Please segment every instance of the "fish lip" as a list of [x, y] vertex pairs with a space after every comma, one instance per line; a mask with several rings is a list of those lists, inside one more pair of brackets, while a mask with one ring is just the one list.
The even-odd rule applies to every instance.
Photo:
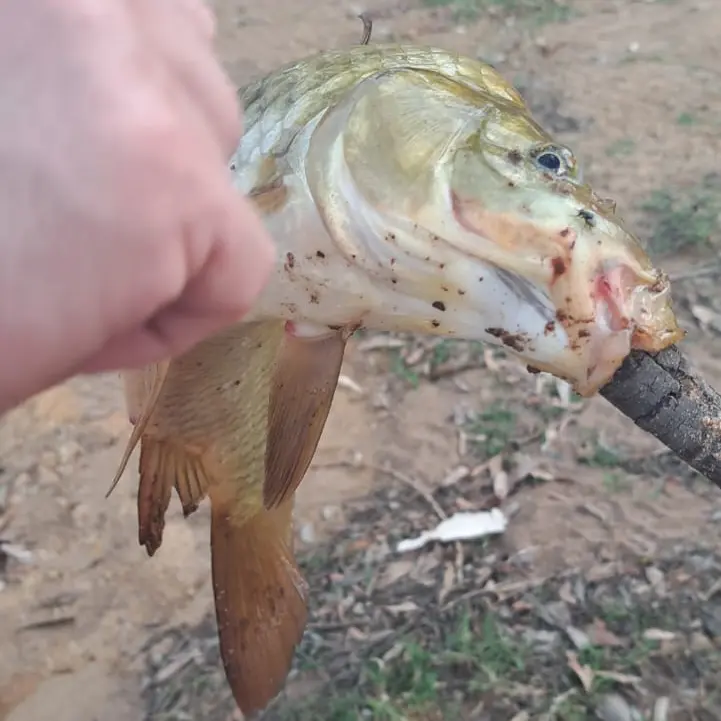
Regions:
[[652, 273], [639, 272], [623, 262], [612, 267], [601, 267], [593, 277], [591, 297], [593, 306], [594, 328], [591, 332], [586, 355], [589, 361], [586, 380], [579, 383], [576, 389], [581, 396], [592, 395], [609, 382], [615, 373], [632, 350], [659, 352], [685, 337], [685, 332], [678, 325], [669, 300], [670, 288], [668, 278], [660, 270]]
[[[526, 245], [538, 243], [539, 260], [537, 272], [533, 278], [519, 274], [532, 285], [542, 290], [556, 310], [555, 321], [563, 327], [567, 338], [566, 348], [553, 360], [544, 364], [521, 354], [531, 366], [566, 379], [580, 395], [592, 395], [609, 380], [631, 350], [631, 323], [623, 318], [621, 298], [615, 303], [617, 293], [598, 293], [592, 276], [588, 276], [584, 270], [584, 261], [577, 256], [578, 232], [569, 224], [559, 223], [557, 231], [551, 228], [537, 230], [538, 237], [536, 241], [526, 236]], [[450, 206], [455, 220], [465, 231], [484, 237], [489, 236], [468, 211], [467, 202], [455, 192], [450, 193]], [[518, 218], [519, 225], [534, 226], [528, 219]], [[508, 273], [515, 273], [509, 269], [502, 269]], [[512, 256], [511, 248], [506, 248]], [[488, 227], [494, 227], [490, 221]]]
[[625, 264], [620, 264], [612, 268], [602, 270], [596, 275], [594, 288], [598, 298], [604, 299], [609, 306], [613, 322], [616, 328], [627, 327], [632, 331], [631, 348], [651, 352], [657, 352], [683, 339], [687, 333], [679, 327], [671, 306], [669, 277], [660, 270], [641, 274]]
[[[525, 356], [530, 365], [567, 379], [579, 394], [590, 397], [609, 381], [634, 348], [654, 352], [667, 347], [684, 336], [670, 307], [668, 277], [652, 268], [645, 255], [636, 253], [632, 243], [624, 254], [599, 252], [578, 241], [578, 233], [570, 226], [559, 225], [559, 231], [538, 228], [538, 238], [534, 241], [532, 234], [525, 237], [527, 248], [538, 242], [537, 249], [545, 269], [527, 280], [543, 290], [557, 310], [556, 320], [564, 327], [568, 340], [566, 350], [544, 368]], [[487, 237], [463, 198], [453, 191], [450, 195], [450, 205], [455, 221], [467, 232]], [[519, 224], [533, 224], [527, 219], [519, 219]]]

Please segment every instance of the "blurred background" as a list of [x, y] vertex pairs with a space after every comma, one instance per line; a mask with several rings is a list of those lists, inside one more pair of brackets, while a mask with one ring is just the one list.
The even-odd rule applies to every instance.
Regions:
[[[583, 721], [711, 721], [721, 716], [721, 491], [707, 485], [599, 398], [583, 401], [552, 380], [531, 375], [497, 349], [459, 342], [360, 334], [349, 346], [342, 380], [319, 452], [299, 495], [297, 548], [311, 586], [312, 617], [284, 694], [264, 716], [272, 721], [353, 720]], [[430, 43], [491, 62], [521, 90], [539, 121], [577, 152], [587, 177], [600, 193], [618, 199], [620, 212], [649, 244], [654, 259], [673, 276], [676, 304], [688, 337], [684, 349], [717, 388], [721, 388], [721, 272], [717, 267], [721, 237], [721, 14], [717, 0], [373, 0], [366, 5], [328, 0], [216, 0], [222, 57], [238, 85], [318, 49], [348, 46], [361, 38], [360, 11], [369, 11], [374, 22], [372, 42]], [[152, 561], [137, 544], [134, 473], [130, 470], [110, 500], [103, 499], [129, 432], [117, 378], [80, 379], [44, 393], [0, 422], [0, 721], [230, 721], [238, 719], [219, 663], [209, 571], [207, 506], [185, 522], [174, 499], [162, 548]], [[504, 533], [398, 553], [397, 541], [433, 529], [446, 515], [497, 508], [509, 519]]]

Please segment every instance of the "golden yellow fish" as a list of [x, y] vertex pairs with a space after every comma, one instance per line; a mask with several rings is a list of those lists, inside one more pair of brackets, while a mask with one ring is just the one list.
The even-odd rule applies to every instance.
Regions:
[[187, 516], [209, 495], [212, 511], [211, 534], [213, 584], [223, 664], [238, 705], [246, 715], [265, 707], [282, 687], [306, 622], [308, 590], [294, 560], [292, 517], [294, 494], [312, 459], [331, 404], [347, 339], [357, 329], [410, 332], [499, 343], [530, 365], [568, 380], [579, 393], [588, 396], [609, 380], [632, 347], [658, 351], [682, 337], [670, 305], [668, 282], [616, 215], [613, 203], [599, 198], [583, 180], [572, 151], [558, 143], [535, 122], [520, 95], [490, 66], [437, 48], [378, 44], [322, 53], [276, 71], [241, 91], [246, 131], [229, 165], [239, 192], [252, 196], [277, 244], [277, 268], [257, 304], [242, 323], [202, 343], [180, 358], [125, 375], [129, 412], [135, 427], [116, 479], [120, 477], [132, 450], [140, 442], [139, 539], [151, 556], [161, 544], [165, 510], [175, 487]]

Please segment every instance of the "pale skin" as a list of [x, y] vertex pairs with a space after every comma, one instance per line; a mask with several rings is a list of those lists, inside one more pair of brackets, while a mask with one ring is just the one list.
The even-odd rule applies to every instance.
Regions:
[[0, 414], [40, 391], [76, 374], [137, 367], [177, 355], [245, 315], [265, 283], [273, 262], [273, 247], [250, 203], [232, 188], [227, 161], [242, 131], [235, 90], [213, 53], [214, 18], [201, 0], [6, 0], [0, 6]]

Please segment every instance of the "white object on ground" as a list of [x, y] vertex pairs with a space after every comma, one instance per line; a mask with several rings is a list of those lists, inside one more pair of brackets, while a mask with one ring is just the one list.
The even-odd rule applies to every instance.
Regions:
[[404, 539], [397, 544], [396, 551], [402, 553], [417, 550], [421, 548], [431, 541], [438, 541], [445, 543], [466, 540], [472, 540], [491, 535], [500, 534], [506, 530], [508, 521], [503, 512], [498, 507], [489, 511], [473, 512], [460, 512], [442, 521], [433, 530], [424, 532], [419, 536], [413, 539]]

